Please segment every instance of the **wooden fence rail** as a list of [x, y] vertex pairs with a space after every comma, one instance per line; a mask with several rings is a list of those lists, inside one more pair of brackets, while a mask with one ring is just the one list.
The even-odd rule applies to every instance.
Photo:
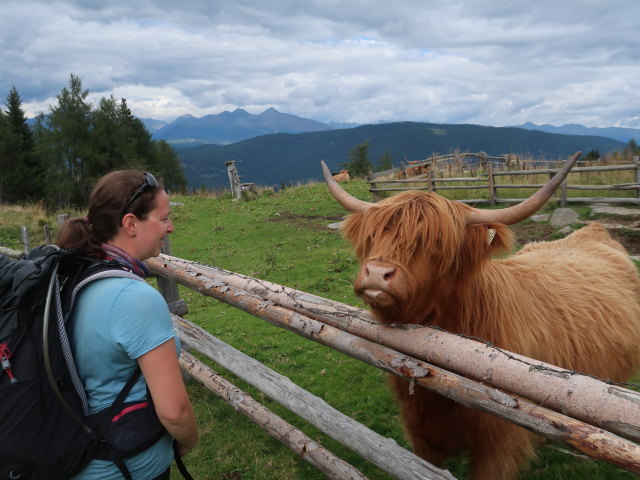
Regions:
[[[188, 352], [183, 349], [180, 355], [179, 361], [183, 370], [209, 390], [218, 396], [226, 403], [247, 417], [306, 461], [325, 474], [328, 478], [340, 480], [345, 478], [357, 480], [367, 480], [365, 476], [350, 465], [334, 455], [295, 427], [276, 415], [256, 401], [247, 393], [239, 389], [216, 373], [209, 367]], [[184, 323], [184, 320], [174, 316], [174, 322]]]
[[[162, 254], [146, 262], [152, 272], [164, 279], [163, 284], [173, 284], [171, 302], [176, 303], [175, 282], [225, 302], [280, 327], [352, 356], [393, 374], [407, 378], [411, 384], [430, 389], [470, 407], [486, 411], [554, 440], [561, 441], [594, 458], [608, 462], [635, 473], [640, 473], [640, 446], [632, 442], [640, 440], [640, 393], [546, 364], [431, 328], [394, 328], [377, 324], [366, 311], [272, 283]], [[453, 479], [448, 471], [440, 470], [326, 405], [323, 401], [303, 390], [180, 317], [174, 316], [174, 323], [182, 341], [242, 378], [363, 457], [399, 479]], [[203, 384], [331, 478], [342, 479], [365, 479], [361, 473], [309, 439], [275, 415], [258, 405], [248, 396], [187, 354], [182, 354], [181, 365]], [[9, 251], [17, 258], [24, 252]]]
[[[487, 190], [487, 196], [480, 198], [469, 198], [457, 200], [466, 203], [488, 203], [492, 205], [500, 203], [519, 203], [525, 198], [505, 198], [498, 195], [498, 189], [508, 189], [541, 188], [544, 184], [506, 184], [497, 182], [497, 177], [510, 176], [537, 175], [542, 174], [553, 176], [560, 168], [548, 168], [506, 171], [494, 170], [493, 164], [489, 162], [486, 166], [486, 173], [476, 177], [459, 177], [437, 178], [433, 169], [422, 175], [405, 179], [385, 179], [378, 176], [370, 176], [367, 181], [370, 185], [369, 191], [373, 194], [374, 201], [380, 200], [382, 192], [397, 192], [409, 190], [435, 191], [456, 190]], [[635, 156], [632, 164], [600, 166], [574, 167], [570, 173], [589, 173], [615, 171], [634, 171], [635, 182], [621, 184], [603, 185], [586, 185], [568, 184], [568, 177], [563, 183], [559, 192], [559, 200], [562, 207], [569, 203], [621, 203], [640, 204], [640, 158]], [[635, 191], [634, 197], [572, 197], [567, 195], [567, 190], [575, 190], [592, 191], [596, 190], [609, 191]], [[462, 182], [466, 185], [449, 185]]]
[[[358, 315], [352, 315], [357, 309], [301, 292], [296, 292], [281, 286], [207, 266], [201, 266], [192, 262], [163, 256], [146, 261], [152, 272], [169, 277], [190, 288], [234, 306], [276, 325], [328, 346], [444, 395], [466, 405], [492, 413], [547, 437], [562, 441], [591, 456], [640, 474], [640, 446], [602, 429], [540, 406], [540, 401], [532, 402], [523, 397], [499, 391], [404, 354], [385, 346], [385, 341], [379, 337], [383, 329], [394, 331], [399, 345], [411, 344], [415, 345], [416, 331], [403, 331], [378, 325], [369, 336], [377, 337], [377, 342], [332, 327], [326, 319], [332, 316], [342, 325], [356, 323]], [[541, 403], [548, 407], [547, 398], [558, 396], [558, 391], [547, 391], [545, 386], [557, 377], [564, 381], [564, 400], [558, 408], [565, 411], [576, 397], [589, 408], [605, 416], [599, 422], [615, 427], [631, 438], [640, 438], [640, 393], [606, 384], [589, 377], [576, 378], [575, 372], [568, 372], [558, 367], [549, 366], [552, 370], [540, 369], [543, 380], [535, 387], [543, 398]], [[447, 352], [456, 351], [477, 375], [485, 374], [484, 382], [500, 377], [497, 359], [502, 351], [451, 335], [463, 343], [469, 342], [468, 348], [460, 350], [461, 344], [447, 344], [440, 338], [421, 351], [430, 357], [451, 357]], [[529, 363], [522, 363], [521, 367], [531, 376], [536, 370], [532, 365], [546, 366], [540, 362], [520, 356]], [[308, 300], [306, 308], [301, 302], [296, 307], [301, 313], [283, 305], [287, 298], [296, 303], [302, 296]], [[485, 362], [492, 373], [487, 376], [482, 364], [478, 365], [478, 351], [485, 347]], [[505, 362], [506, 371], [513, 368], [515, 354]], [[275, 293], [276, 297], [263, 294], [265, 289]], [[513, 383], [518, 384], [524, 379], [513, 377]], [[624, 406], [614, 405], [621, 396]], [[248, 281], [246, 290], [237, 287]], [[320, 315], [326, 322], [315, 320]], [[360, 310], [360, 315], [366, 317], [366, 312]], [[434, 331], [424, 335], [429, 338]]]
[[[531, 399], [539, 404], [596, 425], [636, 441], [640, 441], [640, 393], [608, 384], [599, 380], [508, 352], [434, 328], [408, 325], [391, 327], [379, 324], [368, 311], [347, 305], [284, 286], [221, 269], [166, 255], [146, 261], [153, 273], [166, 276], [184, 285], [237, 307], [239, 303], [227, 289], [231, 287], [273, 305], [277, 305], [364, 339], [385, 345], [410, 356], [433, 363], [479, 381], [490, 379], [492, 384]], [[461, 355], [449, 356], [450, 351], [458, 351]], [[212, 287], [221, 289], [220, 293], [213, 292]]]
[[[434, 479], [454, 479], [448, 472], [437, 468], [398, 445], [394, 440], [383, 437], [338, 411], [316, 396], [299, 387], [287, 378], [268, 368], [252, 358], [245, 355], [188, 321], [174, 316], [174, 324], [183, 342], [232, 372], [296, 414], [396, 478], [407, 480]], [[351, 478], [346, 475], [340, 478]]]

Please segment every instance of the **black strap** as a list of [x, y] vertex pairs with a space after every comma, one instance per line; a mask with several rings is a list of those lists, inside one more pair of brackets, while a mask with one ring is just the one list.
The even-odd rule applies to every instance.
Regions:
[[113, 461], [120, 471], [123, 476], [124, 476], [125, 480], [133, 480], [133, 479], [125, 463], [124, 462], [123, 458], [115, 454], [111, 456], [111, 461]]
[[177, 440], [173, 439], [174, 458], [179, 471], [186, 480], [193, 480], [193, 478], [188, 471], [179, 453]]
[[128, 395], [139, 378], [141, 374], [141, 369], [139, 365], [137, 365], [135, 370], [122, 389], [116, 398], [113, 404], [112, 408], [117, 412], [121, 410], [125, 400]]
[[[141, 370], [138, 364], [135, 370], [123, 387], [111, 406], [109, 408], [109, 413], [107, 418], [112, 418], [117, 413], [121, 411], [125, 400], [141, 374]], [[113, 449], [109, 449], [109, 457], [114, 463], [120, 471], [126, 480], [133, 480], [131, 475], [122, 457], [116, 453]], [[104, 429], [108, 426], [108, 422], [106, 422]], [[101, 436], [105, 433], [101, 430], [100, 434]]]

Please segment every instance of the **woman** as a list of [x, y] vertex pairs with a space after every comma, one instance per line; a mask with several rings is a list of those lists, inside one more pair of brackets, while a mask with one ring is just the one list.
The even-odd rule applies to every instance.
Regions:
[[[137, 401], [146, 399], [148, 387], [158, 418], [168, 433], [148, 449], [124, 461], [134, 479], [169, 479], [169, 464], [173, 458], [172, 437], [177, 441], [179, 455], [183, 455], [196, 445], [198, 435], [194, 413], [183, 382], [178, 362], [179, 342], [174, 331], [166, 303], [160, 293], [145, 282], [126, 278], [104, 278], [90, 283], [79, 292], [70, 320], [71, 341], [77, 367], [87, 392], [91, 415], [110, 406], [138, 365], [143, 372], [125, 401]], [[168, 196], [150, 173], [124, 170], [112, 172], [101, 178], [91, 194], [87, 218], [66, 221], [58, 234], [57, 243], [61, 248], [76, 248], [88, 255], [103, 259], [115, 260], [143, 279], [148, 271], [142, 260], [159, 255], [164, 237], [173, 231]], [[114, 462], [94, 459], [75, 479], [121, 479], [122, 475]]]

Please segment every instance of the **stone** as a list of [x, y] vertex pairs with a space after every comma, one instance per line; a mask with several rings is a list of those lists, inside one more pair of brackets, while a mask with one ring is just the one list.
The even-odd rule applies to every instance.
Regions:
[[640, 218], [640, 209], [636, 208], [623, 207], [619, 207], [606, 204], [592, 204], [590, 216], [603, 215], [614, 215], [637, 218]]
[[550, 224], [557, 227], [562, 227], [570, 224], [579, 222], [579, 216], [577, 212], [572, 209], [568, 208], [558, 208], [552, 213], [550, 220]]
[[541, 222], [548, 222], [551, 216], [551, 214], [538, 214], [530, 217], [530, 218], [532, 221], [540, 223]]

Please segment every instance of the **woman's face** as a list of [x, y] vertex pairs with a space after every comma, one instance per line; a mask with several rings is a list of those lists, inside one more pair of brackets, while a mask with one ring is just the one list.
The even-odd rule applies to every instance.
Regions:
[[150, 211], [145, 219], [139, 219], [139, 224], [135, 241], [137, 253], [136, 257], [141, 260], [159, 255], [165, 237], [174, 231], [173, 224], [169, 218], [170, 212], [170, 206], [168, 196], [163, 189], [159, 189], [156, 194], [156, 207]]

